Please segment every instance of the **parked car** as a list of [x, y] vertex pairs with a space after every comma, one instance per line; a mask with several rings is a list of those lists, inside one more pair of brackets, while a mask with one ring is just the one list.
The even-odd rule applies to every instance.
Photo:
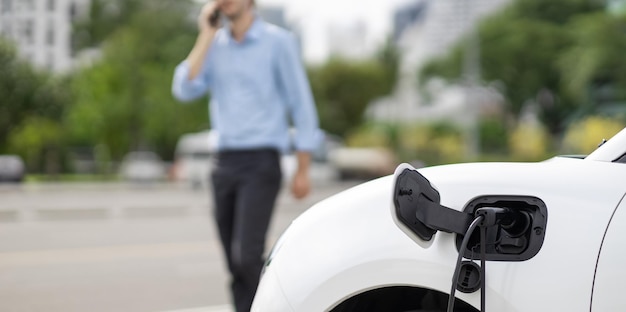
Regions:
[[0, 155], [0, 182], [22, 182], [24, 178], [25, 174], [25, 166], [22, 158], [16, 155]]
[[[180, 137], [176, 147], [173, 167], [171, 169], [171, 175], [173, 180], [190, 184], [194, 188], [203, 188], [208, 187], [209, 178], [218, 144], [218, 136], [216, 130], [207, 130], [199, 132], [186, 134]], [[311, 178], [315, 180], [334, 179], [336, 175], [332, 167], [328, 165], [328, 154], [343, 144], [339, 138], [322, 132], [320, 134], [323, 138], [322, 143], [317, 150], [312, 153], [312, 162]], [[297, 159], [291, 151], [282, 155], [281, 160], [281, 166], [283, 173], [283, 178], [287, 180], [293, 176], [297, 168]]]
[[478, 163], [456, 164], [416, 169], [407, 164], [400, 165], [392, 175], [368, 182], [321, 201], [297, 218], [276, 243], [269, 255], [253, 306], [252, 311], [329, 311], [333, 312], [406, 311], [522, 311], [626, 311], [626, 301], [622, 299], [626, 257], [626, 128], [586, 157], [556, 157], [537, 163]]
[[210, 172], [217, 145], [217, 133], [213, 131], [208, 130], [200, 132], [185, 134], [179, 138], [176, 146], [174, 158], [174, 163], [171, 170], [172, 178], [176, 181], [188, 183], [194, 188], [207, 187]]
[[166, 176], [167, 166], [156, 153], [149, 151], [136, 151], [129, 153], [124, 157], [120, 166], [120, 173], [124, 180], [141, 183], [162, 181]]
[[391, 174], [394, 170], [396, 165], [393, 153], [387, 149], [383, 148], [370, 148], [360, 147], [362, 148], [346, 147], [341, 146], [335, 149], [329, 155], [329, 161], [337, 170], [340, 179], [350, 179], [354, 178], [365, 179], [370, 179], [377, 178]]

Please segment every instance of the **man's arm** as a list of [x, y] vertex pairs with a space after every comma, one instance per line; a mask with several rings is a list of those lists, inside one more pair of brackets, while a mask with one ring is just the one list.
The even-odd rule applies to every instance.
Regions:
[[203, 68], [206, 56], [210, 48], [217, 31], [218, 26], [209, 25], [209, 18], [217, 8], [217, 2], [213, 1], [204, 5], [198, 18], [198, 28], [199, 32], [195, 43], [186, 60], [180, 64], [176, 68], [172, 85], [172, 93], [179, 101], [190, 101], [199, 97], [206, 93], [207, 87], [209, 83], [205, 77], [199, 77]]
[[296, 156], [298, 161], [298, 167], [292, 181], [291, 189], [293, 196], [299, 199], [307, 196], [311, 188], [310, 184], [309, 169], [311, 161], [311, 154], [317, 147], [319, 143], [318, 117], [308, 79], [302, 63], [295, 38], [288, 35], [281, 49], [282, 54], [279, 59], [279, 69], [281, 80], [281, 84], [284, 88], [284, 92], [296, 130], [295, 139]]
[[198, 18], [198, 27], [199, 33], [194, 46], [191, 51], [186, 60], [187, 60], [189, 67], [188, 79], [192, 80], [197, 77], [202, 68], [205, 56], [207, 53], [215, 36], [218, 26], [210, 24], [209, 19], [217, 9], [217, 1], [209, 1], [204, 5]]

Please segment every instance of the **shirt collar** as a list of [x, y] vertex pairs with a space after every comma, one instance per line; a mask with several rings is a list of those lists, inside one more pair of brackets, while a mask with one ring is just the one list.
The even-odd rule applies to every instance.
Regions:
[[[255, 40], [261, 37], [263, 29], [264, 23], [264, 22], [259, 16], [255, 14], [255, 17], [253, 22], [248, 30], [244, 36], [244, 42], [250, 40]], [[231, 41], [235, 41], [234, 37], [232, 35], [231, 25], [228, 25], [227, 29], [227, 33], [229, 38]]]

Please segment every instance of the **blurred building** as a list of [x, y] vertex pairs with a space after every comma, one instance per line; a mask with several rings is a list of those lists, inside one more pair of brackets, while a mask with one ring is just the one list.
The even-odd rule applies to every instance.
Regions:
[[397, 43], [403, 52], [403, 68], [418, 67], [430, 58], [444, 54], [464, 35], [474, 28], [480, 20], [486, 16], [495, 12], [512, 0], [429, 0], [423, 1], [423, 15], [401, 33]]
[[425, 9], [427, 4], [427, 0], [420, 0], [411, 2], [395, 10], [393, 14], [393, 40], [397, 42], [406, 29], [417, 23], [420, 19], [424, 17], [425, 13]]
[[72, 23], [78, 16], [87, 10], [90, 0], [0, 0], [0, 35], [11, 41], [16, 45], [20, 57], [31, 62], [37, 67], [45, 69], [58, 73], [66, 72], [72, 68], [74, 60], [71, 45]]
[[[446, 55], [457, 42], [465, 35], [470, 33], [482, 18], [499, 10], [512, 0], [416, 0], [412, 3], [398, 9], [394, 16], [395, 29], [398, 33], [396, 43], [401, 54], [398, 82], [393, 94], [372, 104], [368, 110], [369, 117], [376, 120], [399, 121], [431, 120], [445, 118], [463, 123], [472, 122], [466, 119], [473, 118], [475, 107], [468, 107], [465, 96], [467, 91], [457, 87], [447, 88], [438, 82], [426, 89], [435, 90], [435, 97], [426, 102], [422, 94], [418, 93], [417, 89], [418, 83], [417, 79], [419, 69], [433, 58]], [[492, 103], [497, 101], [498, 96], [493, 89], [479, 91], [481, 97], [486, 97], [484, 103]]]

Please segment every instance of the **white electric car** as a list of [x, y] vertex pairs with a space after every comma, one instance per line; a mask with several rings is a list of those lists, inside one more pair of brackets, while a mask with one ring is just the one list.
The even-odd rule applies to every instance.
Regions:
[[268, 258], [252, 309], [257, 312], [295, 311], [299, 312], [440, 311], [590, 311], [595, 312], [626, 311], [626, 299], [621, 298], [626, 276], [626, 128], [586, 157], [557, 157], [538, 163], [480, 163], [445, 165], [416, 170], [405, 164], [399, 166], [394, 175], [367, 182], [320, 202], [297, 218], [276, 243]]

